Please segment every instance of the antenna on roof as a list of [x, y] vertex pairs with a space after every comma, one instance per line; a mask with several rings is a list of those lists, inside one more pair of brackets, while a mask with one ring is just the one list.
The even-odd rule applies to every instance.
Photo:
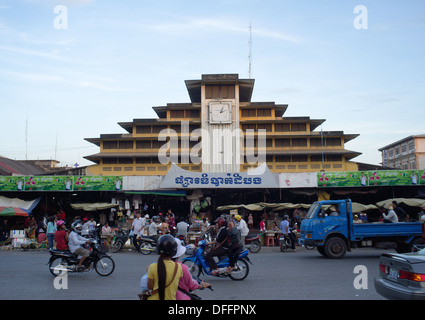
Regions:
[[55, 156], [54, 160], [57, 160], [57, 149], [58, 139], [58, 135], [56, 132], [56, 136], [55, 149]]
[[249, 61], [249, 68], [248, 72], [249, 76], [249, 79], [251, 79], [252, 63], [252, 23], [250, 22], [249, 30], [250, 30], [249, 47], [249, 57], [248, 55]]
[[28, 112], [27, 114], [26, 122], [25, 137], [26, 150], [25, 153], [25, 159], [28, 160]]

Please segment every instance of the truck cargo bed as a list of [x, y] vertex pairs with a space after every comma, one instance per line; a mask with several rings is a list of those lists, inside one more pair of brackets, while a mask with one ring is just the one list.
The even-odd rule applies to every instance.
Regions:
[[369, 223], [353, 224], [352, 227], [353, 229], [352, 236], [356, 237], [377, 237], [400, 236], [412, 236], [417, 235], [422, 233], [422, 228], [421, 223], [415, 222], [409, 223], [405, 223]]

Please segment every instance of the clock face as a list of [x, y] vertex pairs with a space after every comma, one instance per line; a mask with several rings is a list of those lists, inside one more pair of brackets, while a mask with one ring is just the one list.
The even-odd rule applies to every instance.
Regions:
[[209, 105], [209, 119], [210, 123], [215, 124], [228, 124], [232, 122], [232, 106], [231, 102], [211, 102]]

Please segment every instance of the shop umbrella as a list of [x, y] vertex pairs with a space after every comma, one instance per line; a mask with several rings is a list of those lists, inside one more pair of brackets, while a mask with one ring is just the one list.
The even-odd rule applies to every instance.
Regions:
[[22, 209], [21, 208], [13, 207], [1, 207], [0, 205], [0, 216], [19, 216], [28, 217], [28, 213]]

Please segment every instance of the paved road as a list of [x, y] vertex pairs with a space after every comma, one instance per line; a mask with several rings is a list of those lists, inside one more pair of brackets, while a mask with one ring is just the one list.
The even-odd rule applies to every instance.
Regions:
[[[240, 282], [209, 277], [204, 278], [213, 285], [214, 291], [206, 290], [197, 293], [205, 300], [285, 300], [289, 299], [328, 300], [378, 300], [383, 299], [374, 291], [373, 278], [378, 274], [378, 258], [384, 250], [372, 249], [356, 249], [341, 260], [330, 260], [319, 255], [316, 250], [310, 251], [300, 247], [296, 252], [281, 253], [278, 247], [266, 247], [256, 254], [249, 254], [253, 263], [248, 278]], [[116, 269], [110, 277], [101, 277], [95, 272], [68, 275], [68, 289], [58, 290], [54, 288], [54, 278], [50, 273], [46, 264], [50, 254], [46, 251], [0, 251], [0, 288], [9, 288], [0, 290], [0, 300], [18, 299], [31, 300], [45, 299], [67, 300], [80, 299], [94, 300], [98, 299], [119, 300], [135, 300], [139, 291], [139, 281], [149, 263], [156, 261], [158, 256], [154, 254], [147, 256], [132, 251], [127, 251], [111, 254], [116, 263]], [[354, 273], [354, 268], [360, 264], [367, 268], [367, 282], [361, 282], [367, 289], [356, 289], [354, 283], [359, 274]]]

